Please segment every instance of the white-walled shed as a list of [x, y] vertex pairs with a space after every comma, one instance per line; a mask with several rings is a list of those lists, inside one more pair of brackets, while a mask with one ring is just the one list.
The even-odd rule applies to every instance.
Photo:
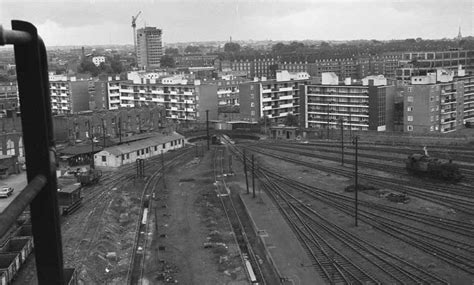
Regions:
[[113, 169], [129, 163], [134, 163], [138, 158], [143, 159], [155, 156], [168, 151], [184, 147], [184, 137], [176, 133], [173, 133], [169, 135], [161, 135], [141, 140], [115, 146], [106, 148], [94, 155], [94, 163], [96, 168], [103, 169]]

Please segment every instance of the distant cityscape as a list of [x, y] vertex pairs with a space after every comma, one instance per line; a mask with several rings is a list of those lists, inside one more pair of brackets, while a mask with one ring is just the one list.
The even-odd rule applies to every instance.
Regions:
[[[161, 28], [147, 27], [136, 30], [136, 45], [81, 47], [49, 47], [48, 52], [52, 112], [57, 116], [69, 118], [102, 114], [135, 108], [137, 112], [150, 109], [159, 110], [165, 119], [175, 123], [205, 122], [207, 110], [210, 120], [217, 122], [241, 121], [249, 124], [288, 125], [310, 130], [348, 129], [352, 130], [421, 133], [450, 133], [470, 126], [474, 120], [474, 38], [462, 36], [460, 28], [457, 36], [451, 39], [433, 40], [413, 39], [386, 41], [367, 40], [340, 42], [310, 41], [291, 42], [259, 41], [227, 41], [163, 44]], [[9, 118], [20, 115], [13, 54], [13, 50], [1, 49], [0, 54], [0, 103], [1, 115]], [[71, 141], [87, 138], [86, 130], [65, 135]], [[116, 132], [117, 121], [109, 121], [104, 128], [108, 136]]]

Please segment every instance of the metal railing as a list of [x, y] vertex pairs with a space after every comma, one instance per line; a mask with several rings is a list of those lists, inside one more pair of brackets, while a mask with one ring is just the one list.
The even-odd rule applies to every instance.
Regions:
[[51, 111], [46, 49], [43, 41], [38, 35], [34, 25], [24, 21], [12, 20], [12, 30], [5, 30], [0, 25], [0, 45], [13, 45], [15, 56], [23, 136], [26, 160], [28, 185], [11, 203], [0, 215], [0, 236], [5, 234], [25, 208], [29, 205], [30, 210], [34, 242], [38, 284], [66, 284], [63, 263], [62, 245], [57, 196], [57, 187], [55, 153]]

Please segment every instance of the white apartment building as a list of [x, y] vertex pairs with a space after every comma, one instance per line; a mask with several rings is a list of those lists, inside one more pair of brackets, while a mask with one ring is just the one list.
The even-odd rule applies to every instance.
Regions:
[[89, 110], [89, 80], [76, 80], [76, 77], [70, 77], [63, 75], [58, 75], [50, 74], [49, 77], [50, 90], [52, 113], [55, 114], [69, 114]]
[[166, 110], [166, 117], [170, 119], [185, 120], [196, 120], [199, 116], [198, 112], [199, 104], [200, 80], [189, 80], [181, 76], [156, 77], [145, 74], [138, 74], [134, 73], [127, 77], [132, 80], [120, 81], [108, 81], [108, 101], [109, 109], [117, 109], [121, 107], [161, 106], [164, 106]]

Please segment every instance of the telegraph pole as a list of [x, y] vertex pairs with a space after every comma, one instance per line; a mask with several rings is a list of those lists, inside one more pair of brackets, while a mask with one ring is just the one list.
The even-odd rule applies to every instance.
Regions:
[[163, 150], [161, 150], [161, 157], [162, 173], [163, 185], [164, 189], [166, 189], [165, 176], [165, 171], [164, 156]]
[[342, 115], [340, 119], [341, 125], [341, 161], [343, 167], [344, 165], [344, 131], [343, 120]]
[[102, 123], [103, 139], [103, 147], [105, 150], [106, 146], [106, 142], [105, 140], [106, 136], [105, 123], [105, 122], [103, 118], [102, 119]]
[[253, 194], [253, 198], [257, 197], [256, 196], [255, 189], [255, 171], [254, 158], [254, 154], [252, 154], [252, 184]]
[[353, 140], [353, 144], [355, 144], [355, 225], [357, 228], [358, 224], [358, 141], [359, 137], [357, 136], [355, 136]]
[[209, 110], [206, 110], [206, 124], [207, 140], [207, 149], [210, 150], [210, 144], [209, 127]]
[[88, 121], [88, 128], [89, 136], [91, 140], [91, 157], [92, 155], [91, 164], [91, 169], [93, 169], [95, 168], [94, 161], [94, 143], [93, 136], [91, 132], [91, 124], [89, 119]]
[[247, 194], [249, 194], [249, 187], [247, 171], [246, 153], [246, 152], [245, 148], [243, 151], [244, 170], [246, 182], [246, 186]]
[[121, 116], [119, 116], [119, 126], [118, 124], [119, 130], [119, 144], [123, 143], [122, 142], [122, 125]]
[[329, 101], [327, 104], [327, 138], [329, 141], [329, 121], [330, 123], [329, 114]]

